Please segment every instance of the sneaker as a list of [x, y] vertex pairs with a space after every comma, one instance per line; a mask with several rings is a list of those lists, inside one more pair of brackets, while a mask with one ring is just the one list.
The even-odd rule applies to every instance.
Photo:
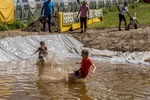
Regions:
[[84, 33], [86, 33], [86, 30], [84, 30]]
[[49, 33], [53, 32], [51, 31], [50, 29]]
[[41, 28], [41, 31], [44, 32], [45, 32], [45, 30]]
[[83, 30], [81, 30], [80, 33], [83, 33]]
[[130, 29], [126, 28], [124, 29], [127, 31]]
[[121, 27], [120, 29], [119, 27], [118, 31], [122, 31]]

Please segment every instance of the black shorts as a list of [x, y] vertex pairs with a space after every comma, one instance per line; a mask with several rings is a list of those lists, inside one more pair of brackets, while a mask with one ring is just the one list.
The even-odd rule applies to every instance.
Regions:
[[80, 75], [79, 70], [75, 70], [77, 71], [74, 71], [75, 76], [78, 77]]
[[43, 56], [39, 56], [39, 60], [42, 62], [44, 62], [44, 60]]
[[84, 25], [85, 30], [87, 27], [87, 17], [80, 17], [80, 20], [81, 28], [83, 28], [83, 23]]
[[119, 14], [119, 21], [123, 21], [121, 20], [126, 21], [126, 19], [124, 15]]

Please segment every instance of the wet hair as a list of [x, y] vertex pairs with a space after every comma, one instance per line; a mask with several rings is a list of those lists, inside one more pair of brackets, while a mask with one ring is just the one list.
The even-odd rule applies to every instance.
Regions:
[[82, 2], [82, 4], [87, 4], [87, 2], [88, 1], [84, 0]]
[[82, 52], [83, 54], [87, 54], [88, 56], [89, 52], [89, 51], [85, 49], [83, 49]]
[[39, 43], [45, 45], [45, 43], [46, 42], [42, 41]]
[[129, 4], [125, 1], [124, 4], [125, 5]]

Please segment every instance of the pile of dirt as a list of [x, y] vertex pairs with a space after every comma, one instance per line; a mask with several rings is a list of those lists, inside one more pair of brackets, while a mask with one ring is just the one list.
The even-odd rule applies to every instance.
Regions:
[[[43, 21], [43, 17], [38, 18], [35, 22], [32, 22], [29, 26], [22, 30], [22, 31], [33, 32], [38, 32], [42, 31], [43, 23], [42, 25]], [[57, 16], [53, 16], [52, 19], [52, 24], [51, 22], [52, 26], [52, 32], [59, 32], [59, 24], [58, 17]], [[44, 31], [48, 31], [48, 23], [46, 23], [46, 30]]]

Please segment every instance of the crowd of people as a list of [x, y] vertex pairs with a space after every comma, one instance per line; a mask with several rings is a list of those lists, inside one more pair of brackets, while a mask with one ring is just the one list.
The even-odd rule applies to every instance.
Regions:
[[[119, 25], [118, 30], [120, 31], [122, 30], [121, 25], [122, 21], [124, 21], [125, 26], [125, 30], [129, 30], [131, 25], [134, 25], [134, 28], [137, 29], [137, 24], [139, 24], [139, 23], [136, 18], [136, 13], [133, 14], [133, 16], [130, 16], [128, 9], [128, 5], [125, 1], [123, 5], [116, 5], [118, 9], [119, 13]], [[90, 66], [93, 66], [93, 71], [91, 72], [95, 73], [96, 67], [92, 61], [88, 56], [89, 55], [89, 51], [87, 50], [82, 50], [82, 55], [81, 53], [82, 59], [82, 61], [81, 62], [77, 62], [77, 64], [81, 64], [81, 65], [80, 69], [77, 70], [72, 73], [69, 74], [74, 76], [72, 77], [75, 77], [75, 79], [85, 78], [88, 74], [89, 72]], [[48, 26], [49, 32], [52, 32], [51, 27], [51, 23], [52, 17], [54, 14], [54, 3], [50, 0], [46, 1], [48, 2], [44, 2], [43, 7], [41, 13], [41, 17], [43, 14], [43, 10], [44, 12], [44, 19], [43, 24], [42, 31], [45, 31], [45, 27], [47, 22], [48, 22]], [[87, 4], [84, 0], [79, 8], [79, 10], [77, 16], [80, 20], [81, 32], [79, 33], [86, 33], [87, 25], [87, 21], [89, 18], [89, 14], [90, 14], [89, 10], [89, 6]], [[44, 41], [41, 41], [40, 43], [40, 47], [31, 55], [37, 54], [35, 53], [39, 52], [39, 60], [43, 63], [45, 62], [44, 58], [48, 55], [47, 48]], [[130, 18], [130, 22], [127, 26], [127, 23], [125, 15], [127, 13]]]
[[[125, 3], [122, 5], [117, 5], [117, 6], [119, 13], [119, 25], [118, 29], [119, 31], [123, 30], [121, 28], [121, 24], [123, 20], [125, 25], [125, 30], [129, 30], [131, 25], [133, 25], [135, 29], [137, 29], [137, 25], [140, 23], [137, 21], [136, 14], [135, 12], [132, 17], [131, 15], [130, 15], [128, 10], [128, 6], [127, 2], [123, 2]], [[55, 13], [54, 12], [54, 2], [51, 0], [46, 1], [48, 2], [44, 2], [41, 13], [41, 17], [43, 14], [43, 10], [44, 12], [44, 19], [43, 24], [42, 31], [45, 31], [46, 24], [48, 21], [48, 26], [49, 32], [52, 32], [51, 28], [52, 26], [52, 17], [53, 17]], [[78, 19], [80, 19], [80, 26], [81, 30], [80, 33], [86, 33], [87, 25], [87, 21], [89, 18], [90, 13], [89, 11], [89, 7], [86, 1], [83, 0], [81, 6], [80, 4], [79, 10], [77, 16]], [[126, 12], [130, 18], [130, 22], [127, 26], [127, 21], [125, 16]]]

